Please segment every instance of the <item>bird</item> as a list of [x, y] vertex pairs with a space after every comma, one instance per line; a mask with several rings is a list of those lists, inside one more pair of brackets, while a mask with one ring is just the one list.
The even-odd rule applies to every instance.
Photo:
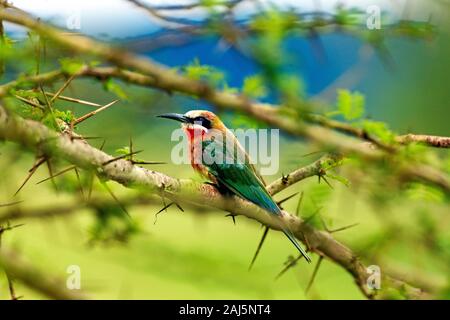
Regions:
[[[187, 136], [190, 161], [193, 169], [216, 186], [221, 193], [235, 195], [256, 205], [273, 215], [281, 217], [282, 211], [265, 187], [263, 180], [250, 160], [250, 158], [235, 136], [213, 112], [205, 110], [191, 110], [184, 114], [174, 113], [168, 113], [157, 116], [181, 122], [181, 127]], [[306, 260], [311, 263], [310, 257], [297, 241], [290, 229], [283, 223], [283, 232]]]

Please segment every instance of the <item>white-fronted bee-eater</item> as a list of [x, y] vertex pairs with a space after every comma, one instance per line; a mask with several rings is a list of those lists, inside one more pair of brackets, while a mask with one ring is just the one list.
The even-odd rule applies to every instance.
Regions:
[[[213, 112], [202, 110], [193, 110], [183, 114], [171, 113], [160, 115], [160, 117], [179, 121], [188, 139], [189, 154], [191, 163], [194, 170], [217, 186], [219, 191], [233, 194], [253, 203], [271, 214], [278, 216], [282, 216], [282, 211], [266, 189], [263, 182], [244, 149], [234, 135]], [[311, 259], [297, 241], [293, 234], [287, 226], [283, 228], [283, 232], [309, 263]]]

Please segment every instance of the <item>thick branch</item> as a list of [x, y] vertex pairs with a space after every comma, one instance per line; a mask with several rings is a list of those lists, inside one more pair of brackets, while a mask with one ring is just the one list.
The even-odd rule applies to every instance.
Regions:
[[[12, 141], [19, 143], [49, 156], [56, 155], [82, 168], [95, 171], [100, 175], [107, 179], [113, 180], [125, 186], [140, 189], [163, 196], [177, 202], [187, 202], [193, 204], [203, 204], [254, 219], [276, 230], [280, 230], [280, 219], [269, 214], [257, 206], [238, 197], [223, 197], [214, 186], [183, 179], [176, 179], [155, 171], [150, 171], [134, 165], [125, 160], [119, 160], [103, 165], [113, 158], [105, 153], [88, 145], [85, 141], [71, 139], [65, 135], [60, 135], [37, 122], [23, 119], [9, 114], [5, 109], [0, 107], [0, 137]], [[333, 238], [330, 233], [317, 230], [303, 220], [284, 211], [281, 220], [288, 225], [298, 239], [308, 245], [309, 249], [333, 261], [351, 273], [362, 292], [369, 297], [374, 297], [366, 285], [368, 275], [366, 268], [351, 250]]]

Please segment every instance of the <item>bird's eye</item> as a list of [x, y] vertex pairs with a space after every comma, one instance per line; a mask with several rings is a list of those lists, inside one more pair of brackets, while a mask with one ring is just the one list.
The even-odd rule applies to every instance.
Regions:
[[194, 118], [194, 123], [199, 124], [207, 129], [211, 129], [211, 121], [202, 116], [199, 116]]

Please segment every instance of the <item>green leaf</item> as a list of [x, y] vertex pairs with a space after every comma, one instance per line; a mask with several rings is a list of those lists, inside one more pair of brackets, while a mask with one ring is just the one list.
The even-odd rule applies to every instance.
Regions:
[[[304, 83], [301, 78], [295, 75], [291, 74], [281, 74], [280, 79], [279, 88], [285, 99], [292, 102], [299, 102], [305, 94], [305, 87]], [[299, 103], [296, 103], [297, 106], [301, 107]]]
[[242, 92], [247, 96], [251, 98], [256, 98], [254, 99], [265, 97], [267, 94], [267, 89], [264, 84], [264, 80], [262, 76], [260, 75], [252, 75], [254, 76], [249, 76], [244, 79], [244, 82]]
[[204, 81], [209, 83], [212, 85], [217, 86], [222, 83], [225, 78], [225, 75], [214, 67], [200, 64], [199, 60], [196, 57], [193, 62], [188, 65], [183, 67], [184, 73], [185, 71], [186, 76], [194, 80], [200, 81]]
[[75, 121], [75, 117], [73, 114], [70, 110], [62, 111], [54, 108], [53, 113], [55, 117], [55, 118], [63, 120], [65, 123], [70, 124], [74, 119]]
[[115, 150], [115, 152], [119, 154], [120, 155], [126, 155], [130, 153], [130, 149], [129, 146], [126, 146]]
[[265, 35], [270, 37], [274, 39], [281, 39], [285, 32], [295, 25], [299, 19], [293, 13], [287, 12], [283, 12], [275, 8], [271, 8], [265, 11], [264, 14], [260, 15], [253, 19], [250, 23], [250, 29], [265, 33]]
[[337, 91], [337, 107], [339, 111], [344, 117], [348, 121], [354, 120], [362, 117], [364, 113], [365, 98], [361, 93], [357, 92], [352, 93], [347, 90], [342, 89]]
[[369, 120], [366, 120], [362, 121], [362, 126], [365, 131], [371, 136], [377, 137], [379, 139], [383, 142], [387, 143], [391, 143], [395, 141], [395, 134], [389, 130], [388, 125], [383, 122]]
[[122, 88], [114, 79], [110, 78], [109, 78], [104, 82], [104, 86], [105, 90], [106, 90], [113, 93], [118, 97], [123, 100], [128, 100], [128, 97], [125, 92]]
[[65, 73], [71, 75], [75, 74], [81, 70], [84, 66], [84, 62], [76, 59], [70, 58], [62, 58], [58, 60], [61, 66], [61, 70]]
[[232, 94], [237, 94], [239, 93], [239, 89], [234, 87], [230, 87], [227, 83], [224, 83], [222, 90], [224, 92]]
[[335, 14], [335, 18], [336, 24], [344, 26], [354, 25], [359, 23], [361, 19], [361, 17], [364, 17], [363, 13], [359, 10], [355, 8], [346, 8], [342, 6], [338, 7]]

